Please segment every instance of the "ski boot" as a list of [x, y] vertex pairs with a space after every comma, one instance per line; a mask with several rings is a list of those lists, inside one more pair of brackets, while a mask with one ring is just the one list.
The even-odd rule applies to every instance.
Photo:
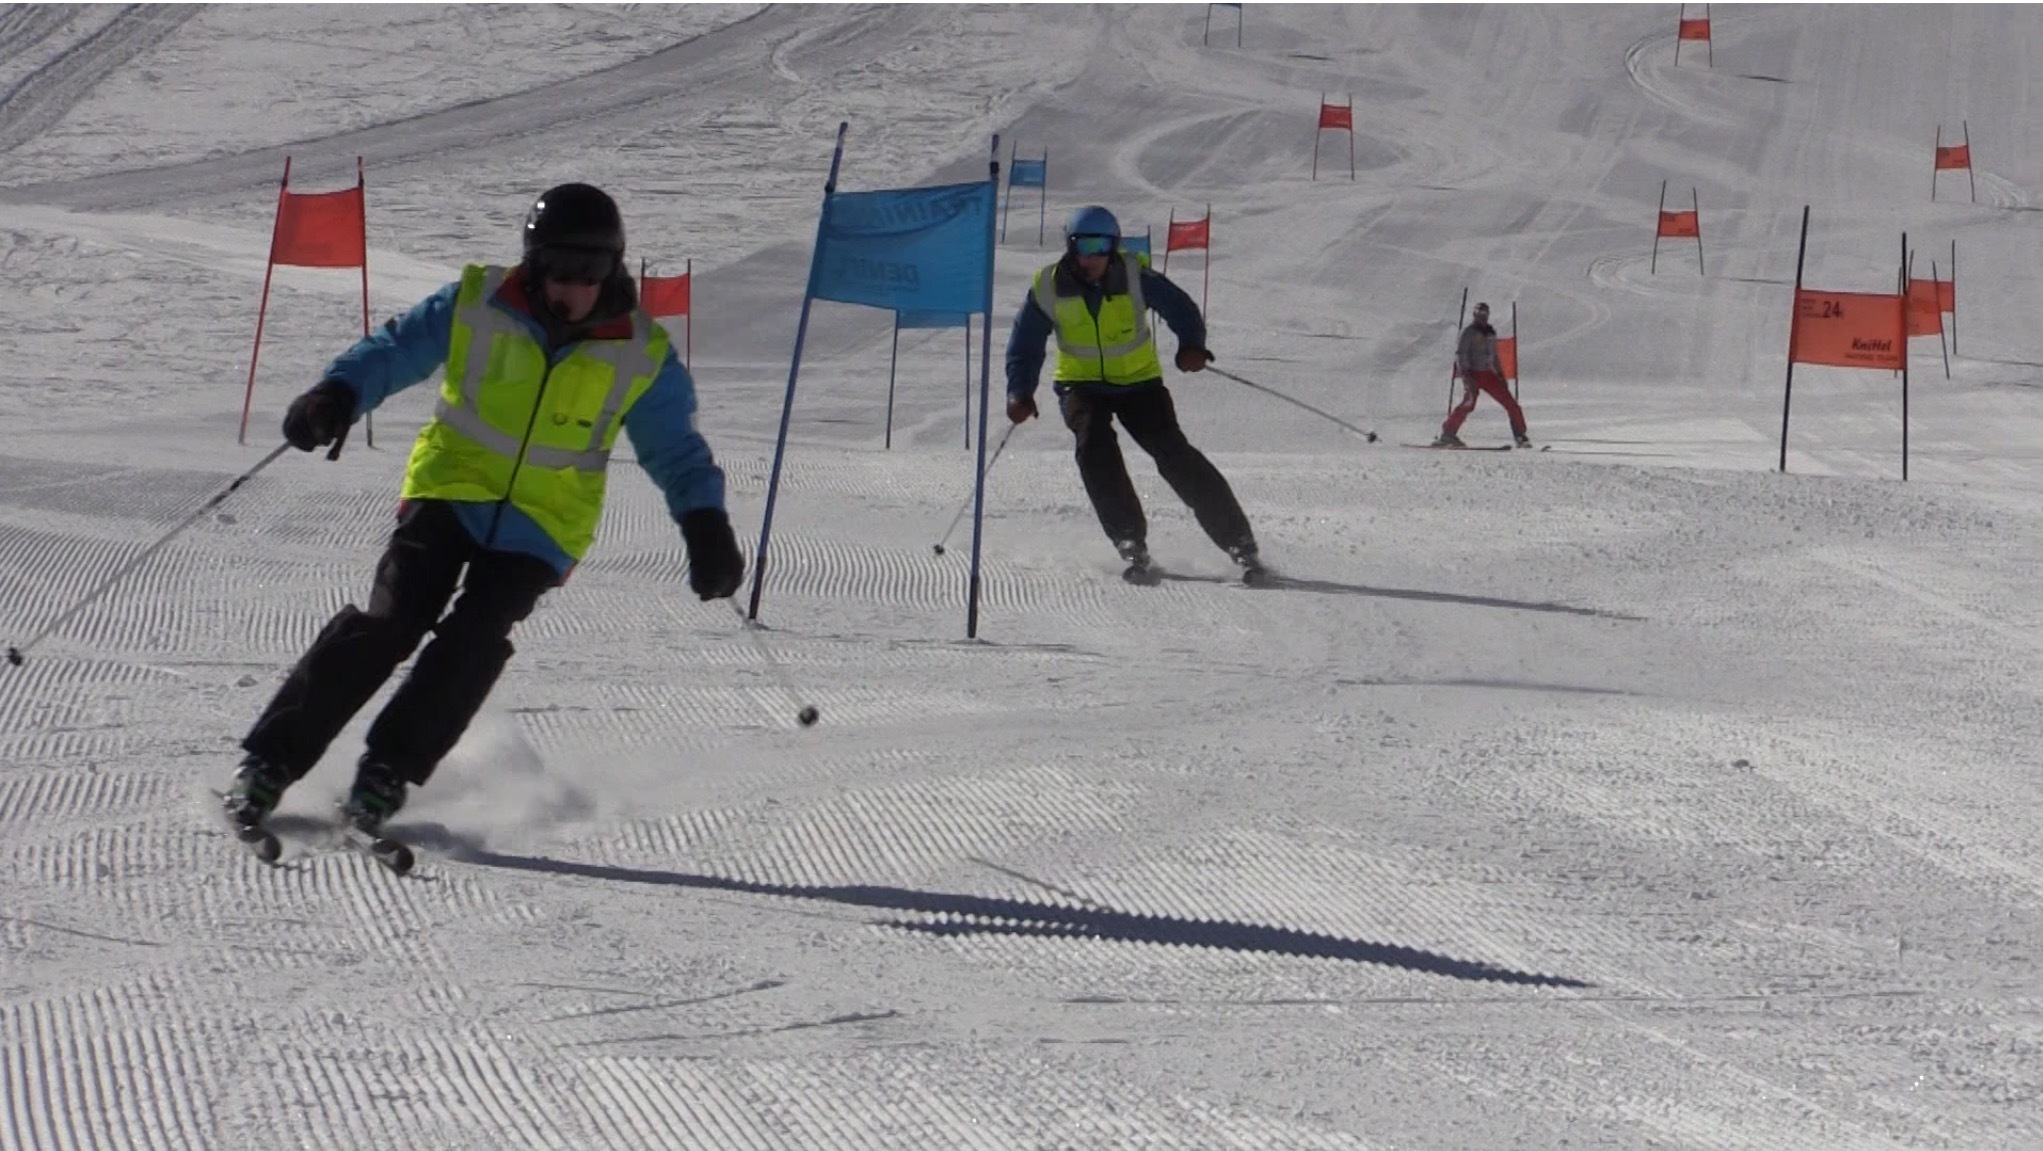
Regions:
[[1431, 446], [1438, 448], [1462, 448], [1466, 446], [1455, 433], [1443, 432], [1436, 437]]
[[407, 782], [394, 768], [364, 756], [359, 763], [355, 780], [340, 808], [342, 819], [352, 827], [371, 837], [381, 836], [382, 825], [405, 805]]
[[1268, 572], [1260, 560], [1257, 547], [1253, 542], [1227, 548], [1228, 555], [1241, 569], [1241, 579], [1244, 584], [1255, 586], [1267, 582]]
[[400, 876], [410, 873], [415, 861], [412, 848], [383, 832], [384, 823], [405, 805], [407, 781], [395, 768], [364, 755], [358, 764], [356, 778], [340, 808], [343, 838], [348, 845], [362, 851]]
[[1514, 436], [1514, 446], [1518, 449], [1531, 449], [1535, 446], [1527, 434], [1519, 434]]
[[1154, 565], [1143, 540], [1116, 540], [1116, 548], [1126, 565], [1123, 577], [1128, 583], [1151, 585], [1159, 581], [1160, 575]]
[[250, 753], [243, 760], [237, 769], [228, 790], [221, 798], [223, 809], [230, 823], [240, 828], [260, 828], [279, 803], [285, 791], [293, 781], [286, 771]]

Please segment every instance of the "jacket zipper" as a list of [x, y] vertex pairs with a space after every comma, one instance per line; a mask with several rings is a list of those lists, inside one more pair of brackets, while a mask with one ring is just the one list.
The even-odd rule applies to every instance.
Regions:
[[1100, 329], [1100, 312], [1104, 302], [1105, 288], [1103, 283], [1098, 290], [1098, 299], [1094, 300], [1091, 285], [1087, 286], [1086, 302], [1094, 324], [1099, 368], [1099, 376], [1101, 384], [1111, 384], [1107, 371], [1104, 355], [1103, 334]]
[[488, 549], [495, 549], [497, 535], [506, 506], [512, 501], [516, 478], [525, 460], [550, 381], [551, 373], [557, 362], [549, 355], [547, 367], [536, 395], [528, 423], [503, 496], [497, 501], [483, 546]]

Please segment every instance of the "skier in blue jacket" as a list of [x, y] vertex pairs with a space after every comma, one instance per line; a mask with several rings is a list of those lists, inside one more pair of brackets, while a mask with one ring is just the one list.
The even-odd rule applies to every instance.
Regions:
[[1130, 582], [1152, 582], [1157, 576], [1146, 545], [1147, 522], [1112, 425], [1116, 417], [1139, 446], [1152, 456], [1163, 479], [1193, 512], [1201, 528], [1254, 580], [1264, 573], [1250, 524], [1223, 474], [1184, 435], [1166, 386], [1148, 313], [1153, 308], [1180, 341], [1173, 362], [1181, 372], [1198, 373], [1214, 358], [1205, 345], [1206, 329], [1198, 307], [1182, 289], [1120, 248], [1119, 222], [1106, 208], [1088, 205], [1070, 218], [1063, 258], [1039, 272], [1015, 321], [1006, 350], [1007, 413], [1015, 425], [1039, 414], [1034, 396], [1052, 335], [1057, 341], [1055, 388], [1063, 421], [1074, 435], [1080, 478], [1103, 528], [1126, 564]]
[[704, 600], [732, 596], [745, 566], [724, 506], [724, 477], [697, 428], [695, 388], [664, 330], [641, 310], [624, 259], [624, 228], [615, 202], [598, 188], [568, 183], [542, 194], [525, 218], [522, 263], [507, 268], [478, 265], [334, 359], [320, 383], [290, 403], [282, 425], [290, 445], [307, 452], [339, 440], [354, 420], [445, 366], [439, 404], [410, 454], [395, 532], [376, 570], [367, 608], [346, 605], [326, 624], [241, 743], [246, 753], [224, 803], [231, 820], [259, 827], [289, 786], [313, 769], [338, 733], [423, 641], [412, 670], [373, 722], [342, 813], [355, 826], [372, 833], [404, 803], [407, 786], [423, 784], [476, 715], [514, 651], [508, 636], [593, 544], [612, 445], [622, 430], [678, 523], [688, 551], [690, 587]]

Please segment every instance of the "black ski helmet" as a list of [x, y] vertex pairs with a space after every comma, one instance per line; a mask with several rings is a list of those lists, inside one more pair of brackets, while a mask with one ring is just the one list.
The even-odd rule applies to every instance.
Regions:
[[522, 241], [523, 255], [529, 276], [588, 282], [604, 282], [621, 267], [625, 249], [625, 232], [619, 208], [608, 194], [589, 184], [569, 183], [551, 188], [536, 199], [525, 218]]

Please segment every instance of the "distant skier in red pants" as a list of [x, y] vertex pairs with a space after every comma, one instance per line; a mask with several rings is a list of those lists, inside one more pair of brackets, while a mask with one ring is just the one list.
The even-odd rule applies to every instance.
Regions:
[[1489, 305], [1480, 302], [1475, 306], [1472, 323], [1460, 333], [1455, 364], [1464, 386], [1463, 398], [1446, 419], [1434, 446], [1456, 448], [1465, 446], [1456, 433], [1477, 405], [1478, 394], [1487, 394], [1505, 409], [1516, 447], [1531, 448], [1524, 414], [1506, 384], [1496, 350], [1496, 332], [1489, 322]]

